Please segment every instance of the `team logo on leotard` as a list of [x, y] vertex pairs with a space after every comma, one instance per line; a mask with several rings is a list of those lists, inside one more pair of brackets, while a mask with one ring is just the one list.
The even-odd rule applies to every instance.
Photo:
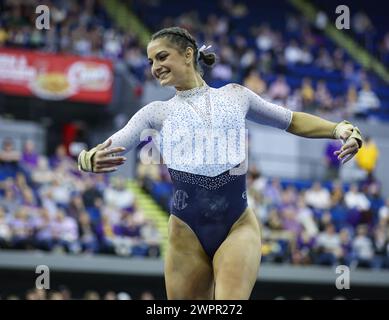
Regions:
[[183, 210], [188, 205], [186, 202], [187, 197], [188, 199], [188, 194], [183, 190], [177, 190], [174, 195], [173, 198], [173, 204], [175, 208], [179, 210]]
[[242, 198], [245, 199], [247, 199], [247, 191], [244, 191], [242, 194]]

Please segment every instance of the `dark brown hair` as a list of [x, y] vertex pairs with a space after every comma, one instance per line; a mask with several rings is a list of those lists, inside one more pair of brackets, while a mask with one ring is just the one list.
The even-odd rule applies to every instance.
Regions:
[[162, 38], [166, 39], [173, 45], [177, 48], [179, 52], [184, 53], [188, 47], [192, 48], [194, 52], [194, 56], [193, 63], [196, 70], [202, 73], [202, 70], [198, 62], [202, 61], [206, 66], [211, 66], [215, 63], [216, 59], [216, 54], [211, 52], [207, 53], [201, 51], [199, 55], [199, 49], [197, 43], [195, 39], [186, 29], [178, 27], [171, 27], [162, 29], [152, 35], [151, 41]]

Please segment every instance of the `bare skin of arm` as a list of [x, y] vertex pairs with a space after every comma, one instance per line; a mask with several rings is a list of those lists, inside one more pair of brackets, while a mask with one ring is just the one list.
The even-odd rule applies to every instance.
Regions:
[[337, 123], [332, 122], [310, 114], [302, 112], [293, 112], [293, 116], [292, 121], [287, 131], [293, 134], [304, 137], [309, 138], [327, 138], [332, 139], [334, 138], [333, 133]]
[[[287, 132], [300, 136], [308, 138], [323, 138], [334, 139], [334, 131], [337, 123], [332, 122], [310, 114], [302, 112], [293, 112], [293, 115], [291, 123], [287, 130]], [[340, 137], [346, 143], [335, 153], [340, 161], [341, 159], [343, 164], [350, 160], [357, 152], [359, 147], [356, 139], [350, 139], [346, 142], [348, 138], [352, 133], [352, 129], [348, 130], [348, 129], [342, 133]]]

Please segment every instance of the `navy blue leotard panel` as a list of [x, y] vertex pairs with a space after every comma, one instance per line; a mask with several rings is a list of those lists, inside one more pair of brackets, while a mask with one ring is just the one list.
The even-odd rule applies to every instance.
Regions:
[[246, 174], [240, 175], [232, 175], [227, 171], [217, 176], [213, 177], [198, 175], [180, 171], [169, 169], [173, 184], [173, 198], [171, 206], [171, 213], [181, 219], [191, 228], [198, 238], [207, 255], [212, 259], [215, 253], [227, 236], [232, 226], [240, 217], [247, 207], [246, 184]]

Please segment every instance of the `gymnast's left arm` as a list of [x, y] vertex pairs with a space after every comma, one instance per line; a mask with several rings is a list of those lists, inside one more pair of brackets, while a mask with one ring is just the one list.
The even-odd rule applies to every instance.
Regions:
[[340, 150], [336, 151], [335, 153], [342, 162], [343, 164], [350, 160], [358, 151], [361, 146], [363, 141], [360, 130], [349, 122], [347, 121], [343, 121], [339, 123], [335, 123], [324, 119], [317, 116], [302, 112], [293, 112], [291, 121], [286, 131], [296, 135], [308, 138], [317, 138], [340, 139], [343, 141], [343, 145]]
[[301, 112], [293, 112], [286, 108], [267, 101], [247, 88], [238, 85], [234, 85], [236, 91], [240, 96], [239, 98], [245, 101], [245, 110], [247, 119], [258, 123], [275, 127], [285, 130], [290, 133], [307, 138], [317, 138], [340, 139], [344, 142], [340, 150], [334, 152], [344, 164], [351, 159], [362, 145], [362, 137], [359, 129], [346, 120], [339, 123], [335, 123], [307, 113]]

